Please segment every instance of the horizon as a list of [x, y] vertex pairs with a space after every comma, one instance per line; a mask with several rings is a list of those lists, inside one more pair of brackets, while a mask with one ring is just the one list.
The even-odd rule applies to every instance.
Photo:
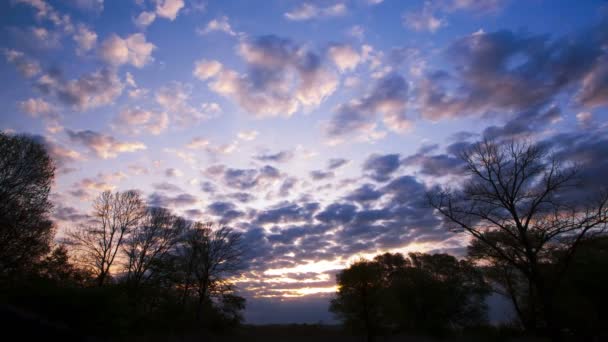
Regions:
[[[602, 177], [608, 165], [608, 33], [608, 6], [605, 1], [572, 1], [447, 0], [438, 2], [381, 0], [276, 1], [260, 2], [163, 0], [117, 2], [98, 0], [14, 0], [1, 3], [2, 23], [0, 42], [2, 83], [0, 98], [5, 105], [0, 123], [1, 131], [34, 136], [46, 145], [57, 164], [57, 175], [51, 196], [58, 233], [87, 220], [93, 199], [102, 191], [140, 190], [149, 205], [165, 207], [188, 219], [217, 222], [240, 231], [249, 247], [248, 269], [234, 281], [247, 301], [246, 324], [336, 322], [328, 311], [329, 299], [336, 291], [335, 274], [357, 260], [386, 252], [412, 252], [466, 254], [467, 236], [450, 232], [426, 201], [425, 194], [435, 186], [458, 186], [465, 177], [458, 151], [482, 139], [522, 139], [543, 144], [568, 161], [582, 165], [585, 190], [606, 184]], [[491, 306], [494, 320], [503, 319], [509, 312], [499, 300]]]

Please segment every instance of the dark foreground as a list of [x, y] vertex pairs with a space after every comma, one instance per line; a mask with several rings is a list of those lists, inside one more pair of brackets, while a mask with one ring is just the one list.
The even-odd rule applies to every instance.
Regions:
[[[324, 342], [361, 342], [366, 341], [366, 337], [348, 333], [340, 326], [309, 324], [272, 325], [246, 325], [229, 334], [217, 334], [197, 332], [186, 333], [177, 331], [166, 334], [151, 333], [147, 334], [126, 335], [122, 337], [110, 339], [96, 337], [105, 327], [100, 326], [98, 331], [92, 331], [88, 337], [75, 333], [65, 325], [59, 324], [31, 313], [7, 306], [0, 306], [0, 317], [5, 327], [4, 332], [5, 336], [20, 336], [20, 340], [26, 341], [35, 340], [55, 340], [63, 342], [72, 341], [90, 341], [94, 342], [111, 341], [128, 341], [132, 342], [147, 341], [181, 341], [238, 342], [242, 341], [249, 342], [255, 341], [276, 342], [282, 341], [293, 342], [305, 341]], [[379, 336], [375, 337], [375, 342], [395, 342], [400, 341], [423, 342], [448, 341], [525, 341], [536, 342], [541, 340], [514, 336], [515, 334], [503, 331], [493, 330], [489, 331], [477, 331], [463, 334], [459, 336], [444, 336], [438, 337], [405, 335]]]

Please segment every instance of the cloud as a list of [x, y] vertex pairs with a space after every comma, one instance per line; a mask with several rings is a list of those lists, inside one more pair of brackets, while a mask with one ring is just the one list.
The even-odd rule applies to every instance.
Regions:
[[160, 17], [168, 19], [172, 21], [175, 20], [179, 13], [179, 12], [185, 5], [183, 0], [156, 0], [156, 14]]
[[235, 200], [242, 203], [248, 203], [254, 201], [256, 198], [252, 195], [248, 193], [242, 192], [235, 192], [237, 193], [232, 193], [227, 195], [227, 197]]
[[144, 29], [153, 23], [156, 18], [156, 14], [154, 12], [148, 11], [142, 11], [134, 20], [135, 23], [138, 28], [143, 29]]
[[155, 192], [148, 196], [148, 204], [152, 206], [159, 207], [165, 207], [169, 208], [191, 206], [198, 204], [198, 199], [194, 196], [187, 193], [183, 193], [173, 196]]
[[347, 31], [348, 35], [349, 35], [358, 39], [361, 40], [363, 39], [365, 34], [365, 30], [362, 26], [358, 25], [354, 25]]
[[73, 196], [78, 198], [81, 200], [89, 200], [96, 195], [92, 193], [99, 193], [105, 191], [113, 191], [119, 182], [127, 176], [121, 172], [116, 172], [114, 173], [99, 173], [94, 177], [86, 177], [72, 184], [72, 189], [69, 193]]
[[437, 177], [440, 177], [448, 175], [453, 175], [464, 176], [465, 170], [463, 161], [459, 158], [448, 154], [428, 155], [426, 151], [423, 150], [413, 155], [407, 157], [402, 160], [402, 165], [406, 167], [414, 167], [418, 168], [420, 173], [426, 175]]
[[212, 144], [209, 140], [201, 137], [193, 137], [186, 145], [187, 148], [193, 150], [204, 150], [210, 154], [214, 157], [219, 154], [230, 154], [238, 150], [239, 145], [239, 141], [237, 140], [228, 143], [216, 145]]
[[278, 181], [281, 177], [280, 171], [274, 167], [267, 165], [257, 169], [243, 169], [227, 168], [221, 165], [208, 167], [205, 171], [207, 175], [220, 181], [228, 187], [240, 190], [250, 190], [267, 187]]
[[32, 7], [36, 10], [36, 16], [38, 20], [47, 20], [52, 23], [66, 33], [73, 32], [74, 28], [70, 16], [66, 14], [62, 14], [56, 10], [53, 7], [43, 0], [15, 0], [14, 3], [21, 4], [26, 4]]
[[464, 10], [471, 10], [483, 13], [492, 13], [496, 12], [502, 8], [506, 2], [506, 0], [454, 0], [452, 1], [448, 1], [443, 5], [445, 10], [449, 11]]
[[333, 158], [328, 161], [328, 169], [333, 170], [337, 169], [343, 166], [348, 164], [350, 161], [346, 159], [340, 158]]
[[259, 212], [255, 220], [255, 224], [266, 224], [270, 223], [275, 224], [279, 223], [306, 222], [311, 220], [314, 214], [319, 208], [319, 203], [305, 203], [301, 205], [295, 203], [285, 202], [266, 210]]
[[291, 192], [296, 186], [299, 182], [297, 178], [293, 177], [289, 177], [284, 180], [279, 189], [279, 191], [278, 195], [281, 197], [285, 197], [289, 196]]
[[290, 40], [271, 35], [250, 39], [246, 39], [240, 42], [237, 49], [239, 54], [247, 64], [247, 73], [241, 75], [235, 71], [218, 65], [219, 62], [199, 61], [194, 72], [200, 79], [210, 79], [209, 88], [216, 93], [231, 98], [247, 111], [257, 116], [262, 117], [283, 115], [290, 116], [302, 107], [316, 107], [326, 98], [334, 92], [338, 84], [337, 75], [323, 65], [321, 58], [304, 46], [296, 44]]
[[138, 68], [141, 68], [154, 60], [151, 55], [156, 46], [153, 44], [146, 41], [146, 36], [142, 33], [135, 33], [125, 38], [121, 38], [115, 34], [113, 34], [102, 42], [99, 53], [102, 59], [107, 63], [114, 66], [118, 66], [126, 64], [130, 64]]
[[77, 131], [67, 130], [66, 132], [70, 140], [75, 143], [78, 143], [84, 146], [97, 157], [104, 159], [116, 158], [120, 153], [127, 152], [133, 152], [146, 149], [146, 146], [140, 142], [122, 142], [117, 140], [111, 136], [102, 134], [91, 130]]
[[90, 11], [98, 13], [102, 12], [104, 8], [104, 0], [68, 0], [68, 3], [78, 8], [83, 10]]
[[76, 32], [74, 33], [73, 38], [77, 45], [77, 54], [81, 55], [93, 49], [96, 45], [98, 36], [94, 31], [90, 30], [87, 26], [80, 24]]
[[571, 187], [568, 194], [564, 195], [583, 203], [589, 201], [591, 194], [595, 194], [606, 186], [605, 171], [608, 166], [608, 135], [607, 126], [595, 128], [594, 129], [580, 130], [555, 134], [540, 141], [540, 144], [553, 152], [555, 157], [566, 165], [569, 163], [576, 165], [578, 170], [577, 176], [578, 182], [576, 187]]
[[329, 57], [338, 68], [343, 72], [350, 70], [354, 70], [361, 61], [361, 57], [359, 53], [353, 48], [349, 45], [338, 44], [332, 46], [328, 49], [328, 53]]
[[217, 75], [222, 69], [222, 64], [215, 60], [210, 60], [202, 59], [195, 62], [195, 68], [193, 72], [194, 76], [201, 80], [206, 80]]
[[167, 168], [164, 173], [166, 177], [174, 178], [177, 177], [181, 177], [183, 176], [183, 172], [178, 169], [174, 168]]
[[237, 137], [242, 140], [247, 141], [251, 141], [255, 140], [259, 133], [258, 131], [253, 130], [249, 130], [247, 131], [242, 131], [237, 134]]
[[89, 220], [90, 216], [86, 214], [81, 212], [77, 209], [73, 207], [64, 205], [60, 203], [56, 203], [55, 200], [52, 211], [52, 216], [54, 220], [62, 221], [66, 223], [72, 224], [75, 222], [83, 222]]
[[179, 125], [184, 127], [190, 125], [218, 116], [221, 112], [220, 106], [216, 103], [202, 103], [198, 106], [191, 105], [192, 85], [179, 82], [172, 82], [160, 88], [155, 94], [155, 100], [163, 109], [171, 114], [171, 118]]
[[353, 220], [357, 209], [355, 205], [344, 203], [334, 203], [324, 208], [324, 210], [318, 213], [315, 217], [318, 220], [325, 223], [340, 224], [346, 224]]
[[290, 161], [294, 156], [293, 152], [284, 150], [286, 151], [280, 151], [273, 154], [272, 153], [260, 154], [253, 157], [255, 159], [262, 162], [271, 162], [282, 163]]
[[433, 33], [446, 24], [445, 20], [436, 16], [428, 2], [426, 3], [421, 11], [414, 11], [403, 14], [403, 21], [404, 25], [416, 31], [427, 31]]
[[54, 120], [58, 120], [58, 115], [55, 108], [51, 104], [40, 98], [31, 98], [24, 101], [19, 102], [19, 107], [21, 111], [33, 117], [38, 118], [38, 117], [46, 119]]
[[577, 123], [578, 122], [581, 126], [585, 127], [589, 127], [593, 119], [593, 117], [592, 113], [588, 112], [580, 112], [576, 114]]
[[151, 134], [158, 135], [167, 129], [169, 122], [169, 118], [167, 112], [156, 112], [142, 109], [138, 107], [133, 108], [126, 108], [122, 109], [112, 122], [112, 126], [116, 129], [122, 131], [123, 133], [140, 134], [143, 132], [147, 132]]
[[543, 134], [545, 129], [548, 125], [558, 123], [562, 118], [562, 113], [558, 106], [552, 106], [552, 107], [540, 109], [534, 108], [519, 113], [507, 120], [505, 124], [501, 126], [493, 125], [489, 126], [484, 129], [482, 134], [486, 139], [497, 140], [529, 139], [535, 136], [539, 136]]
[[363, 203], [376, 201], [385, 194], [383, 192], [379, 191], [371, 184], [364, 184], [356, 189], [345, 197], [345, 199], [356, 202]]
[[408, 86], [405, 80], [402, 76], [395, 74], [390, 74], [385, 76], [377, 82], [371, 92], [361, 99], [354, 100], [339, 106], [326, 127], [326, 134], [331, 137], [341, 137], [358, 133], [362, 134], [372, 132], [376, 126], [376, 115], [381, 113], [385, 125], [392, 130], [396, 132], [403, 132], [409, 129], [411, 125], [410, 120], [404, 116], [408, 101]]
[[187, 148], [192, 149], [200, 149], [208, 147], [210, 145], [210, 141], [206, 139], [199, 137], [194, 137], [186, 146]]
[[[602, 85], [594, 75], [602, 75], [602, 52], [600, 47], [605, 39], [598, 34], [601, 25], [590, 30], [578, 33], [571, 36], [553, 39], [548, 35], [537, 35], [505, 30], [489, 33], [477, 32], [457, 40], [446, 49], [446, 56], [452, 64], [454, 72], [442, 71], [433, 72], [420, 82], [417, 91], [417, 104], [423, 117], [432, 120], [474, 115], [494, 115], [498, 113], [507, 117], [515, 113], [549, 105], [565, 89], [581, 84], [580, 90], [576, 96], [577, 102], [584, 106], [592, 106], [601, 102], [605, 95], [594, 85]], [[588, 94], [598, 94], [597, 97]]]
[[35, 60], [29, 58], [22, 52], [16, 50], [10, 49], [4, 49], [3, 51], [7, 62], [13, 64], [21, 74], [25, 77], [30, 78], [40, 73], [41, 69], [39, 63]]
[[363, 165], [363, 169], [365, 172], [365, 174], [374, 180], [379, 182], [383, 182], [389, 180], [393, 173], [398, 170], [401, 165], [400, 160], [400, 154], [386, 154], [388, 155], [371, 154], [365, 161]]
[[178, 186], [174, 184], [166, 182], [162, 182], [160, 183], [153, 183], [152, 186], [155, 190], [159, 191], [174, 192], [182, 192], [182, 189]]
[[342, 16], [346, 14], [347, 10], [346, 6], [342, 3], [337, 3], [333, 5], [325, 7], [319, 7], [316, 5], [306, 2], [288, 12], [284, 14], [285, 18], [294, 21], [302, 21], [322, 18]]
[[55, 49], [61, 47], [62, 32], [57, 30], [48, 29], [44, 27], [31, 27], [25, 28], [13, 27], [9, 27], [9, 31], [15, 36], [16, 40], [26, 47], [30, 50], [44, 50]]
[[403, 14], [402, 18], [404, 26], [416, 31], [425, 31], [433, 33], [443, 27], [449, 25], [444, 15], [457, 11], [471, 11], [482, 15], [494, 14], [500, 10], [505, 1], [503, 0], [448, 0], [444, 1], [425, 1], [421, 10], [410, 11]]
[[228, 17], [224, 16], [212, 20], [208, 22], [204, 29], [198, 28], [197, 33], [201, 35], [205, 35], [216, 31], [223, 32], [231, 36], [235, 36], [237, 34], [233, 30], [229, 22]]
[[310, 175], [313, 180], [323, 180], [332, 178], [335, 176], [334, 172], [330, 171], [316, 170], [310, 172]]
[[207, 206], [208, 211], [213, 215], [221, 217], [220, 223], [225, 224], [245, 215], [245, 213], [236, 209], [236, 207], [233, 203], [229, 202], [225, 202], [217, 201], [219, 202], [214, 202]]
[[79, 79], [65, 80], [62, 76], [60, 72], [52, 71], [41, 76], [36, 83], [36, 87], [45, 94], [52, 94], [61, 102], [82, 111], [101, 106], [111, 104], [122, 93], [124, 86], [117, 74], [115, 70], [106, 68], [82, 75]]
[[599, 58], [591, 69], [583, 78], [581, 87], [576, 97], [578, 102], [588, 108], [593, 108], [608, 105], [608, 54], [607, 54]]

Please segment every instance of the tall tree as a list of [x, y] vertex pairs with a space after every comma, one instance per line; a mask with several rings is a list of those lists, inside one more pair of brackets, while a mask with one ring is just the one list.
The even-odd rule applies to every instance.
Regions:
[[91, 268], [97, 279], [97, 285], [102, 286], [108, 279], [117, 256], [127, 238], [135, 227], [137, 227], [145, 212], [145, 205], [139, 193], [135, 191], [115, 192], [105, 191], [94, 201], [93, 221], [82, 225], [78, 229], [68, 232], [67, 242], [75, 247], [78, 257], [83, 264]]
[[44, 255], [50, 251], [50, 243], [54, 235], [54, 227], [48, 216], [52, 206], [48, 198], [54, 176], [55, 167], [45, 148], [41, 143], [30, 137], [22, 135], [10, 135], [0, 131], [0, 275], [5, 275], [28, 266], [37, 261]]
[[342, 270], [336, 275], [336, 279], [338, 286], [338, 291], [335, 298], [331, 300], [329, 310], [335, 314], [348, 326], [357, 330], [363, 330], [366, 335], [367, 341], [371, 342], [384, 324], [382, 314], [382, 308], [383, 304], [381, 300], [383, 294], [384, 280], [382, 274], [382, 269], [379, 263], [366, 260], [359, 260], [346, 269]]
[[178, 241], [186, 226], [186, 220], [173, 214], [167, 208], [149, 207], [139, 222], [132, 230], [125, 242], [123, 247], [126, 258], [127, 283], [134, 289], [137, 290], [141, 284], [146, 282], [158, 274], [154, 271], [163, 261], [169, 254]]
[[[429, 203], [445, 218], [450, 228], [467, 232], [486, 247], [492, 255], [518, 271], [529, 281], [533, 295], [539, 298], [541, 318], [540, 324], [556, 339], [560, 339], [554, 307], [554, 294], [579, 244], [584, 237], [604, 230], [608, 221], [608, 196], [603, 193], [595, 203], [586, 204], [577, 199], [571, 199], [566, 196], [567, 188], [575, 184], [576, 169], [558, 160], [542, 146], [526, 143], [498, 143], [491, 141], [482, 141], [463, 153], [461, 157], [465, 163], [470, 177], [460, 190], [445, 189], [429, 194]], [[549, 258], [548, 254], [557, 244], [566, 251], [555, 266], [559, 269], [549, 275], [543, 273], [541, 265]], [[502, 232], [498, 239], [490, 232]]]
[[209, 303], [212, 295], [225, 295], [232, 292], [232, 285], [227, 278], [237, 273], [244, 265], [242, 258], [243, 254], [242, 235], [225, 226], [215, 227], [210, 223], [204, 223], [196, 222], [187, 233], [181, 249], [181, 262], [184, 272], [184, 299], [188, 294], [188, 290], [194, 290], [197, 298], [196, 319], [201, 320], [204, 306]]

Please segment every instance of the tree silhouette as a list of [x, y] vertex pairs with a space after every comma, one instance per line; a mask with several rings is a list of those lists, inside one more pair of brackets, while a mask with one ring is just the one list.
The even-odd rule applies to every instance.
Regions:
[[180, 254], [178, 258], [180, 267], [183, 271], [183, 302], [191, 290], [195, 291], [197, 299], [196, 310], [196, 319], [201, 321], [204, 306], [210, 305], [212, 295], [222, 298], [233, 293], [233, 286], [226, 278], [233, 275], [244, 267], [242, 257], [244, 252], [241, 235], [228, 227], [222, 226], [216, 228], [210, 223], [195, 222], [185, 234], [185, 238], [178, 250]]
[[[554, 306], [554, 294], [580, 242], [585, 236], [603, 231], [606, 227], [608, 215], [608, 198], [605, 193], [595, 203], [587, 205], [569, 199], [565, 194], [568, 187], [575, 184], [576, 169], [561, 162], [539, 145], [512, 142], [503, 144], [484, 140], [462, 154], [461, 158], [465, 161], [470, 178], [460, 190], [443, 189], [429, 194], [429, 202], [445, 219], [450, 228], [460, 231], [466, 231], [483, 245], [487, 254], [521, 273], [530, 284], [529, 296], [538, 296], [539, 308], [531, 307], [531, 312], [541, 312], [541, 322], [535, 322], [556, 339], [560, 338]], [[549, 258], [548, 253], [557, 245], [565, 251], [556, 265], [557, 270], [549, 275], [542, 273], [542, 264]], [[538, 301], [534, 300], [529, 302], [533, 306]]]
[[383, 282], [381, 268], [379, 263], [365, 260], [361, 260], [356, 262], [346, 269], [341, 271], [336, 275], [336, 279], [338, 286], [338, 291], [335, 298], [331, 300], [330, 307], [330, 311], [337, 315], [347, 326], [357, 329], [362, 329], [366, 334], [368, 342], [373, 341], [374, 337], [382, 326], [382, 303], [380, 299], [382, 295], [383, 287]]
[[93, 220], [68, 233], [67, 243], [74, 247], [81, 262], [91, 268], [97, 279], [98, 286], [102, 286], [107, 280], [111, 272], [115, 259], [132, 230], [136, 228], [145, 214], [145, 205], [138, 192], [134, 191], [119, 192], [113, 193], [105, 190], [94, 202]]
[[182, 233], [186, 227], [186, 221], [178, 216], [172, 214], [169, 210], [164, 208], [151, 207], [146, 209], [145, 213], [136, 226], [132, 229], [123, 246], [124, 252], [127, 258], [126, 264], [127, 278], [128, 285], [135, 291], [144, 283], [159, 275], [156, 269], [170, 253], [172, 248], [178, 243]]
[[485, 322], [486, 307], [484, 301], [489, 291], [480, 272], [465, 260], [460, 261], [448, 254], [436, 254], [410, 253], [408, 259], [398, 253], [394, 254], [386, 253], [375, 257], [373, 261], [361, 260], [337, 274], [338, 291], [335, 298], [331, 301], [330, 309], [350, 327], [361, 328], [367, 333], [367, 339], [372, 340], [374, 335], [381, 332], [399, 331], [422, 332], [435, 334], [453, 328], [461, 328], [479, 325]]
[[45, 148], [41, 143], [30, 137], [22, 135], [10, 135], [0, 131], [0, 276], [5, 276], [18, 271], [33, 264], [50, 251], [50, 243], [54, 235], [54, 227], [48, 216], [52, 206], [48, 199], [54, 176], [55, 167]]

